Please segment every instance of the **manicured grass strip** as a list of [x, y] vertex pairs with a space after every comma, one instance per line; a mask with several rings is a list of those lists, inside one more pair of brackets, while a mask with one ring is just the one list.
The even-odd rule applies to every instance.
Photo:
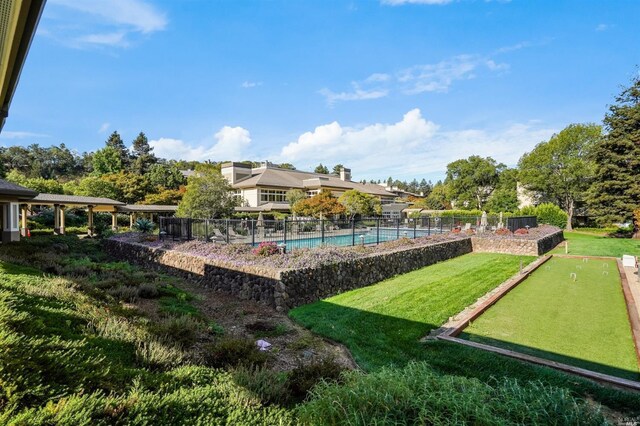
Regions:
[[518, 271], [521, 258], [526, 265], [535, 258], [493, 254], [469, 254], [384, 281], [375, 285], [352, 291], [321, 301], [291, 310], [290, 316], [313, 331], [345, 344], [351, 351], [359, 365], [366, 370], [371, 370], [387, 365], [404, 365], [410, 360], [423, 358], [424, 347], [418, 340], [445, 322], [451, 316], [456, 314]]
[[[640, 240], [635, 239], [612, 238], [604, 236], [592, 235], [576, 232], [572, 232], [564, 231], [565, 238], [569, 243], [569, 254], [589, 256], [607, 256], [620, 258], [623, 254], [636, 255], [640, 255]], [[549, 253], [565, 253], [564, 242], [561, 245]]]
[[[582, 259], [568, 258], [553, 258], [537, 270], [526, 280], [506, 295], [465, 330], [460, 337], [473, 341], [497, 346], [607, 374], [634, 380], [640, 379], [633, 342], [616, 262], [590, 259], [585, 263]], [[578, 274], [575, 282], [570, 277], [571, 272]]]

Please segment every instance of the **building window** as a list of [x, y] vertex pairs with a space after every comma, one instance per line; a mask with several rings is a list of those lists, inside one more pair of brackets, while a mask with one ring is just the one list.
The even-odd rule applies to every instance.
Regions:
[[287, 202], [286, 195], [287, 191], [279, 190], [260, 190], [260, 202]]
[[312, 197], [320, 193], [320, 190], [308, 190], [306, 193], [308, 198]]
[[3, 226], [5, 231], [15, 231], [19, 230], [18, 226], [19, 218], [19, 205], [15, 203], [4, 204], [4, 222]]

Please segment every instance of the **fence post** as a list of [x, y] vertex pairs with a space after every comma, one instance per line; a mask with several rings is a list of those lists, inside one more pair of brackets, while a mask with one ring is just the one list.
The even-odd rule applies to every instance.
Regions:
[[355, 217], [352, 217], [351, 219], [352, 237], [352, 246], [355, 246]]
[[379, 245], [380, 241], [380, 217], [377, 217], [376, 220], [376, 235], [377, 239], [376, 240], [376, 244]]
[[324, 243], [325, 241], [325, 233], [324, 218], [322, 218], [320, 222], [321, 222], [321, 242]]
[[439, 219], [440, 225], [440, 234], [444, 233], [443, 232], [443, 217], [440, 217], [440, 221]]
[[226, 233], [226, 242], [228, 245], [230, 240], [229, 237], [229, 219], [225, 219]]
[[399, 232], [400, 224], [400, 218], [396, 218], [396, 237], [397, 241], [399, 239], [399, 235], [400, 231]]
[[430, 217], [427, 217], [427, 224], [428, 236], [430, 236], [430, 227], [431, 229]]
[[252, 218], [251, 221], [251, 227], [252, 243], [252, 247], [255, 246], [255, 219]]
[[283, 220], [284, 222], [284, 238], [283, 242], [285, 245], [286, 247], [287, 241], [287, 217], [285, 216]]
[[414, 218], [414, 233], [413, 238], [416, 239], [416, 233], [417, 223], [417, 219]]

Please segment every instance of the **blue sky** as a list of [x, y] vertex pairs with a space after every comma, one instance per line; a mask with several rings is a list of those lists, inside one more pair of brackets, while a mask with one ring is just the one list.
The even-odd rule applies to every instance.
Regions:
[[493, 157], [512, 166], [523, 153], [569, 124], [577, 122], [600, 122], [622, 85], [628, 84], [640, 63], [639, 1], [451, 0], [318, 1], [96, 0], [48, 0], [0, 141], [0, 145], [40, 143], [45, 146], [62, 143], [81, 152], [99, 149], [111, 131], [117, 130], [129, 144], [141, 129], [148, 135], [157, 154], [169, 158], [225, 160], [251, 159], [293, 163], [300, 169], [312, 168], [320, 162], [332, 166], [340, 162], [352, 168], [354, 178], [442, 178], [448, 162], [474, 154]]

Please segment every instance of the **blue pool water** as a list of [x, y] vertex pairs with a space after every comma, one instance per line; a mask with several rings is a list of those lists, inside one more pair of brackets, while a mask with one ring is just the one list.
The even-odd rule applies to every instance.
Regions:
[[[325, 235], [324, 242], [322, 238], [318, 237], [294, 239], [288, 239], [286, 245], [288, 250], [304, 248], [314, 248], [322, 245], [337, 246], [350, 246], [354, 245], [354, 237], [350, 234], [345, 235]], [[355, 238], [355, 245], [363, 245], [375, 244], [378, 242], [392, 241], [398, 239], [398, 231], [393, 228], [380, 228], [379, 240], [377, 233], [374, 231], [367, 233], [356, 233]], [[399, 233], [399, 238], [414, 238], [414, 230], [411, 228], [400, 228]], [[415, 237], [420, 237], [440, 232], [438, 230], [432, 229], [430, 233], [427, 229], [420, 229], [415, 232]], [[281, 240], [275, 242], [279, 245], [285, 242]]]

